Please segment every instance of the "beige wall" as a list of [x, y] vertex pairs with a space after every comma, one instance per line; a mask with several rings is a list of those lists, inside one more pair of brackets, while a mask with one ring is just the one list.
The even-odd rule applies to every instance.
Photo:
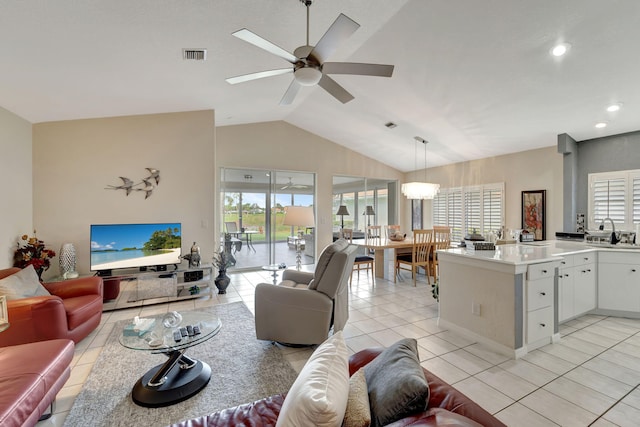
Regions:
[[[554, 146], [512, 154], [488, 158], [428, 169], [427, 174], [428, 181], [438, 183], [444, 188], [504, 182], [506, 195], [505, 200], [505, 224], [507, 228], [517, 229], [521, 228], [521, 191], [532, 190], [547, 190], [546, 197], [546, 239], [555, 239], [555, 231], [562, 231], [563, 225], [562, 219], [563, 173], [562, 155], [558, 153]], [[425, 226], [431, 226], [431, 201], [426, 201], [424, 209], [425, 215]], [[424, 180], [424, 170], [419, 172], [407, 174], [407, 180], [412, 179]], [[405, 221], [410, 221], [410, 206], [407, 201], [405, 209], [406, 214]]]
[[[194, 240], [200, 244], [204, 259], [209, 259], [214, 250], [213, 225], [214, 219], [214, 181], [215, 119], [213, 110], [193, 112], [147, 115], [44, 123], [33, 125], [33, 222], [41, 238], [57, 252], [63, 243], [70, 242], [76, 247], [78, 272], [89, 273], [90, 224], [98, 223], [182, 222], [183, 250], [189, 248]], [[143, 192], [132, 192], [128, 197], [123, 190], [116, 191], [104, 189], [109, 185], [119, 185], [121, 175], [137, 182], [147, 174], [146, 167], [159, 168], [161, 180], [151, 196], [145, 200]], [[44, 276], [58, 275], [57, 257], [54, 265]]]
[[12, 266], [17, 239], [24, 234], [31, 235], [33, 230], [32, 210], [32, 127], [29, 122], [10, 112], [0, 107], [0, 197], [1, 201], [0, 216], [0, 268], [6, 268]]
[[[217, 143], [216, 163], [217, 167], [240, 167], [312, 172], [316, 173], [317, 231], [316, 248], [321, 249], [331, 242], [333, 213], [332, 198], [332, 179], [334, 175], [358, 176], [402, 181], [403, 177], [402, 173], [388, 166], [352, 151], [344, 147], [282, 121], [218, 127], [216, 139]], [[405, 214], [400, 210], [399, 214], [402, 218]]]

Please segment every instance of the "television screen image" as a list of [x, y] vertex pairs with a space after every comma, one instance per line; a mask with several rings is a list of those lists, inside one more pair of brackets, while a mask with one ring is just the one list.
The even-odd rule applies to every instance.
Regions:
[[171, 264], [179, 264], [181, 260], [181, 223], [157, 223], [153, 224], [105, 224], [91, 225], [90, 269], [94, 271], [155, 266]]

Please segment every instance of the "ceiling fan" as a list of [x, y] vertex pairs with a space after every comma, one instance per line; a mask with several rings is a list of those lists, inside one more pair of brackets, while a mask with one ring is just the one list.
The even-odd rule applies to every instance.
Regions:
[[280, 188], [281, 190], [292, 189], [306, 189], [310, 187], [308, 185], [300, 184], [294, 184], [292, 180], [292, 177], [289, 177], [289, 181], [284, 186]]
[[278, 56], [291, 63], [293, 67], [258, 72], [227, 78], [228, 83], [235, 84], [272, 76], [290, 73], [294, 73], [294, 79], [280, 101], [280, 105], [288, 105], [292, 103], [301, 86], [313, 86], [317, 84], [341, 102], [346, 103], [355, 98], [350, 93], [329, 76], [329, 74], [346, 74], [391, 77], [394, 69], [393, 65], [341, 62], [325, 62], [328, 57], [336, 50], [339, 45], [361, 26], [343, 14], [339, 16], [321, 38], [315, 46], [309, 45], [309, 11], [313, 0], [299, 0], [307, 7], [307, 20], [306, 45], [296, 48], [292, 54], [245, 28], [231, 34], [236, 37]]

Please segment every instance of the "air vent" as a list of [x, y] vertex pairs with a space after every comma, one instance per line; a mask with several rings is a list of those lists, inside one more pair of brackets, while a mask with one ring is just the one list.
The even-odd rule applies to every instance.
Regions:
[[396, 127], [398, 125], [392, 122], [389, 122], [385, 124], [386, 127], [390, 129], [392, 129]]
[[206, 49], [183, 49], [183, 58], [184, 60], [188, 60], [205, 61], [206, 59]]

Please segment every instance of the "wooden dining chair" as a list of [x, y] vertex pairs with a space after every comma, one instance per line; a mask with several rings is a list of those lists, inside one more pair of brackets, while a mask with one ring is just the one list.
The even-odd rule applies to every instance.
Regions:
[[369, 239], [376, 239], [380, 240], [381, 238], [381, 231], [382, 227], [379, 225], [375, 225], [373, 226], [367, 226], [366, 229], [366, 238]]
[[[359, 279], [359, 275], [361, 270], [366, 270], [368, 278], [369, 270], [371, 270], [372, 279], [375, 284], [374, 263], [374, 257], [367, 255], [356, 255], [354, 262], [353, 268], [350, 276], [349, 283], [351, 286], [352, 280], [353, 271], [358, 271], [358, 281]], [[353, 229], [345, 228], [341, 232], [343, 238], [353, 244]]]
[[413, 240], [414, 238], [411, 254], [398, 254], [395, 260], [394, 283], [396, 275], [400, 274], [400, 270], [412, 271], [413, 284], [416, 286], [416, 281], [418, 269], [421, 267], [425, 270], [425, 274], [427, 278], [427, 281], [430, 285], [429, 268], [429, 256], [432, 249], [433, 235], [433, 230], [429, 229], [413, 230]]
[[438, 267], [438, 263], [437, 250], [442, 249], [449, 249], [451, 242], [451, 231], [450, 227], [444, 226], [433, 226], [434, 235], [433, 244], [434, 249], [430, 254], [430, 273], [433, 273], [434, 279], [437, 281], [439, 274]]

